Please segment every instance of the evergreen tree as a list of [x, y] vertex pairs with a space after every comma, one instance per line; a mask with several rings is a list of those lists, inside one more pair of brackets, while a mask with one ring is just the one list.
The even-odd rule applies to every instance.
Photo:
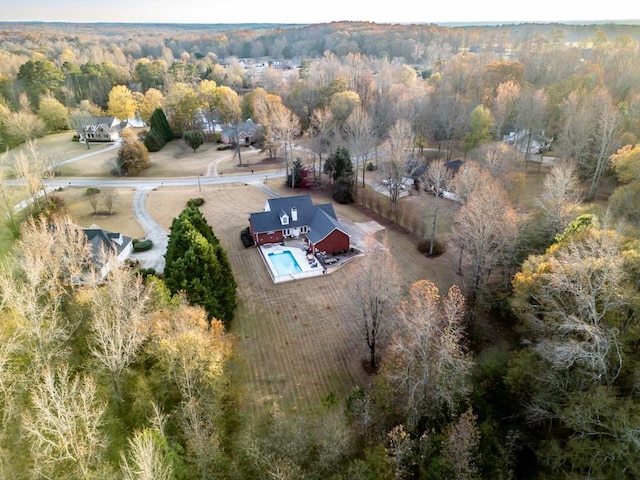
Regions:
[[169, 141], [173, 140], [173, 133], [164, 113], [161, 108], [156, 108], [153, 112], [149, 121], [150, 129], [145, 139], [145, 145], [149, 151], [158, 151]]
[[346, 177], [352, 177], [354, 172], [353, 170], [353, 166], [348, 149], [340, 146], [326, 161], [324, 167], [324, 173], [329, 174], [335, 183], [338, 178], [345, 176]]
[[288, 173], [286, 183], [287, 186], [291, 186], [293, 188], [299, 187], [302, 181], [302, 162], [300, 158], [296, 158], [292, 165], [292, 169], [290, 173]]
[[188, 146], [193, 149], [195, 153], [199, 147], [204, 143], [204, 136], [201, 130], [190, 130], [183, 134], [183, 139]]
[[237, 306], [236, 293], [237, 285], [226, 253], [201, 212], [195, 207], [188, 207], [172, 222], [170, 238], [165, 256], [166, 265], [164, 273], [167, 286], [172, 293], [184, 291], [190, 303], [203, 306], [210, 318], [216, 318], [228, 325]]
[[330, 175], [334, 182], [333, 194], [332, 195], [335, 200], [343, 204], [351, 203], [354, 201], [353, 197], [354, 171], [353, 164], [348, 149], [340, 146], [326, 161], [324, 167], [324, 172]]
[[150, 122], [151, 129], [157, 129], [162, 136], [166, 143], [173, 139], [173, 133], [169, 123], [165, 115], [163, 110], [160, 108], [158, 108], [153, 111]]

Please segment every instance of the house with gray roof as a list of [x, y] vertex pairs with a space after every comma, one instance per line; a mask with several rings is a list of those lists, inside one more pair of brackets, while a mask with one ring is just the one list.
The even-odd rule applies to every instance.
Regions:
[[121, 131], [127, 126], [127, 122], [119, 120], [117, 117], [109, 116], [93, 116], [78, 133], [80, 142], [110, 142], [115, 141], [120, 138]]
[[221, 130], [221, 142], [229, 145], [233, 144], [234, 145], [238, 143], [242, 146], [251, 145], [257, 141], [261, 130], [261, 125], [254, 123], [250, 118], [247, 121], [232, 125]]
[[350, 234], [338, 220], [332, 204], [326, 204], [314, 205], [309, 194], [289, 197], [273, 198], [266, 201], [263, 211], [249, 214], [249, 225], [250, 233], [256, 245], [281, 243], [287, 239], [306, 238], [310, 253], [323, 252], [331, 254], [347, 251], [350, 247]]
[[91, 227], [82, 229], [91, 251], [91, 261], [94, 266], [100, 273], [101, 278], [105, 278], [110, 269], [114, 266], [113, 262], [123, 263], [130, 255], [133, 249], [133, 239], [120, 233], [109, 232], [93, 225]]

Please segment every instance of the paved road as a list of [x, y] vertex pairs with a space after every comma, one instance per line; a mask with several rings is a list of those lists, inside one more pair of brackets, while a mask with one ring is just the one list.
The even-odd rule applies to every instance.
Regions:
[[[197, 176], [174, 178], [101, 178], [69, 177], [52, 179], [44, 182], [47, 190], [69, 187], [111, 187], [118, 188], [127, 187], [136, 189], [133, 200], [132, 208], [135, 216], [145, 234], [145, 238], [152, 240], [154, 246], [150, 251], [133, 253], [132, 259], [137, 260], [143, 268], [152, 268], [160, 274], [164, 269], [165, 263], [164, 255], [168, 241], [168, 232], [163, 229], [149, 213], [146, 207], [147, 193], [155, 188], [166, 186], [178, 186], [213, 185], [229, 183], [243, 183], [252, 185], [270, 195], [278, 195], [264, 185], [264, 181], [271, 178], [280, 178], [285, 176], [285, 170], [260, 174], [223, 175], [218, 172], [217, 165], [228, 157], [221, 157], [210, 164], [206, 176]], [[85, 158], [118, 148], [120, 142], [116, 142], [109, 147], [91, 152], [59, 162], [58, 165], [71, 163]], [[27, 203], [23, 202], [15, 208], [24, 209]]]
[[[138, 260], [143, 268], [152, 268], [161, 273], [164, 269], [164, 256], [168, 240], [168, 233], [153, 218], [146, 209], [147, 193], [155, 188], [166, 186], [192, 186], [199, 185], [203, 186], [230, 183], [242, 183], [254, 186], [270, 196], [280, 196], [277, 192], [270, 189], [264, 184], [265, 179], [282, 178], [287, 174], [283, 170], [261, 174], [257, 173], [234, 175], [222, 175], [217, 170], [217, 165], [227, 157], [223, 157], [210, 164], [206, 176], [197, 176], [174, 178], [95, 178], [75, 177], [55, 178], [44, 182], [47, 189], [71, 187], [111, 187], [118, 188], [127, 187], [136, 189], [132, 206], [134, 214], [145, 234], [145, 238], [152, 240], [154, 247], [148, 251], [133, 254], [132, 259]], [[98, 150], [59, 162], [58, 164], [66, 164], [120, 147], [117, 142], [105, 149]], [[349, 228], [359, 238], [358, 233], [360, 229], [346, 220], [341, 218]]]

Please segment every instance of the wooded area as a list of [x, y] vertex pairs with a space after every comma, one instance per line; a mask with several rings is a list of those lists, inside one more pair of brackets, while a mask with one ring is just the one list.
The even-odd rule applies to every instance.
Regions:
[[[1, 158], [0, 174], [23, 180], [19, 191], [33, 200], [23, 217], [14, 213], [9, 184], [2, 181], [2, 212], [15, 239], [0, 274], [0, 478], [190, 478], [367, 479], [416, 478], [640, 478], [639, 314], [640, 300], [640, 26], [535, 24], [459, 27], [349, 23], [297, 26], [0, 24], [0, 145], [4, 151], [23, 145], [22, 153]], [[195, 206], [175, 219], [164, 277], [117, 267], [104, 282], [87, 280], [86, 246], [59, 204], [36, 196], [53, 169], [51, 160], [35, 147], [38, 138], [62, 130], [80, 131], [93, 114], [163, 124], [163, 134], [186, 139], [195, 152], [212, 124], [234, 127], [250, 118], [263, 128], [258, 145], [267, 157], [284, 161], [288, 183], [298, 187], [303, 168], [340, 203], [355, 203], [411, 237], [430, 255], [455, 250], [460, 283], [442, 292], [429, 277], [399, 289], [392, 244], [373, 237], [347, 293], [352, 303], [341, 306], [345, 323], [363, 343], [371, 385], [356, 387], [346, 399], [327, 392], [323, 405], [309, 405], [307, 411], [286, 411], [275, 402], [267, 415], [247, 419], [233, 368], [241, 354], [227, 329], [237, 305], [232, 269], [223, 248]], [[429, 212], [407, 212], [400, 195], [411, 179], [437, 196]], [[126, 133], [123, 144], [148, 162], [148, 145], [165, 145], [150, 133], [140, 141]], [[442, 202], [458, 202], [449, 231], [436, 234]], [[370, 190], [365, 179], [374, 173], [385, 179], [388, 196]], [[532, 172], [543, 172], [545, 178], [525, 196]], [[457, 172], [447, 170], [447, 161], [461, 159]], [[301, 156], [293, 145], [303, 144], [308, 152]]]

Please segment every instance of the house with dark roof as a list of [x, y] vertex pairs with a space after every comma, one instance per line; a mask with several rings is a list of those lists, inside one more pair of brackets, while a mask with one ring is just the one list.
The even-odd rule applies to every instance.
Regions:
[[343, 225], [338, 221], [332, 203], [314, 205], [309, 194], [289, 197], [273, 198], [266, 201], [263, 211], [249, 214], [249, 231], [256, 245], [280, 243], [288, 239], [305, 238], [311, 253], [324, 252], [331, 254], [347, 251], [350, 247], [350, 235]]
[[227, 144], [232, 144], [234, 145], [238, 143], [242, 146], [251, 145], [257, 141], [260, 133], [261, 127], [260, 125], [255, 123], [249, 118], [247, 121], [224, 128], [221, 132], [221, 142]]
[[109, 232], [93, 225], [91, 227], [82, 229], [85, 235], [91, 252], [91, 261], [95, 268], [100, 271], [100, 277], [104, 278], [113, 267], [115, 262], [122, 263], [131, 255], [133, 248], [133, 239], [120, 233]]
[[109, 116], [93, 116], [78, 133], [80, 142], [110, 142], [115, 141], [120, 138], [120, 132], [128, 125], [126, 121], [120, 121], [117, 117]]

